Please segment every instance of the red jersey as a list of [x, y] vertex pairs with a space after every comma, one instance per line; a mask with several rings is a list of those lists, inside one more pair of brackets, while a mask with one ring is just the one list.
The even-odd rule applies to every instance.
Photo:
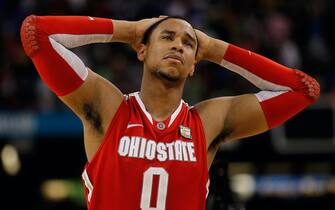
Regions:
[[147, 111], [137, 92], [126, 97], [121, 104], [111, 122], [102, 144], [93, 158], [86, 166], [82, 176], [85, 184], [87, 205], [89, 210], [204, 210], [206, 201], [208, 176], [206, 153], [206, 142], [200, 117], [194, 108], [189, 108], [187, 104], [182, 101], [173, 114], [163, 122], [156, 122]]

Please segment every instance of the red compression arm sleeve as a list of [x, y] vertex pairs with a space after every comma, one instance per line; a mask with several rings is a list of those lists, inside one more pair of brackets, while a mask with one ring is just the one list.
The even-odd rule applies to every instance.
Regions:
[[112, 36], [113, 30], [112, 20], [108, 19], [83, 16], [39, 16], [29, 15], [23, 22], [21, 29], [21, 38], [24, 49], [27, 55], [31, 58], [41, 77], [51, 90], [60, 96], [68, 94], [79, 87], [83, 83], [87, 76], [88, 72], [82, 61], [73, 53], [67, 49], [87, 44], [99, 42], [109, 42]]
[[272, 128], [277, 126], [284, 122], [318, 99], [320, 92], [320, 88], [318, 83], [315, 79], [304, 73], [298, 70], [288, 68], [262, 56], [230, 44], [221, 63], [221, 65], [239, 74], [251, 82], [263, 91], [256, 94], [265, 115], [269, 128]]

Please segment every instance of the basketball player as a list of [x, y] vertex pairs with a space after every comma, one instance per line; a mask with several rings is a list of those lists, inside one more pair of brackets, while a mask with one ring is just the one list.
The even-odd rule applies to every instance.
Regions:
[[[31, 15], [24, 20], [21, 30], [21, 38], [25, 52], [32, 60], [41, 77], [51, 90], [68, 106], [76, 113], [83, 123], [85, 148], [88, 160], [82, 175], [85, 185], [88, 209], [93, 210], [204, 210], [208, 186], [208, 170], [220, 143], [239, 139], [264, 132], [281, 124], [317, 100], [319, 96], [319, 84], [311, 77], [300, 71], [283, 66], [257, 54], [217, 39], [212, 38], [200, 31], [193, 29], [189, 23], [182, 19], [166, 17], [147, 19], [134, 22], [79, 16], [35, 16]], [[83, 45], [98, 42], [120, 42], [129, 44], [136, 50], [138, 59], [143, 62], [143, 77], [140, 91], [124, 96], [118, 88], [92, 71], [69, 49]], [[208, 60], [239, 74], [261, 89], [259, 93], [228, 97], [219, 97], [201, 102], [190, 108], [181, 98], [186, 79], [194, 74], [195, 66], [198, 60]]]

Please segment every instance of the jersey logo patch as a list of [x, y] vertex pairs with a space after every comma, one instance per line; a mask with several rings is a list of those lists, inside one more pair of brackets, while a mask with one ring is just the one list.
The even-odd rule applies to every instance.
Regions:
[[180, 135], [188, 139], [192, 139], [191, 130], [191, 129], [182, 125], [181, 124], [179, 131], [180, 131]]

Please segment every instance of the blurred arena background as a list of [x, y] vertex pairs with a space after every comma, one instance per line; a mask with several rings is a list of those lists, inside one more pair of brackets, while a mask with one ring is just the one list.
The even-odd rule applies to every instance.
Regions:
[[[40, 15], [84, 15], [132, 20], [156, 16], [161, 14], [184, 16], [196, 27], [213, 36], [262, 54], [292, 68], [299, 68], [317, 78], [321, 85], [321, 98], [317, 103], [281, 127], [269, 132], [249, 139], [231, 143], [222, 147], [210, 171], [211, 181], [207, 210], [316, 210], [335, 210], [335, 76], [334, 65], [335, 33], [333, 29], [335, 20], [335, 0], [298, 0], [294, 1], [276, 0], [256, 0], [252, 1], [234, 0], [162, 0], [158, 1], [136, 0], [0, 0], [0, 169], [0, 209], [51, 210], [86, 209], [80, 177], [85, 161], [81, 124], [77, 118], [46, 88], [39, 78], [30, 60], [25, 55], [20, 43], [19, 28], [24, 17], [32, 13]], [[114, 83], [126, 94], [139, 89], [142, 66], [137, 60], [134, 52], [127, 46], [120, 44], [96, 44], [75, 49], [76, 53], [88, 66]], [[257, 92], [255, 88], [242, 78], [213, 64], [202, 62], [197, 65], [196, 76], [189, 81], [185, 90], [184, 99], [191, 105], [201, 100], [216, 96]]]

